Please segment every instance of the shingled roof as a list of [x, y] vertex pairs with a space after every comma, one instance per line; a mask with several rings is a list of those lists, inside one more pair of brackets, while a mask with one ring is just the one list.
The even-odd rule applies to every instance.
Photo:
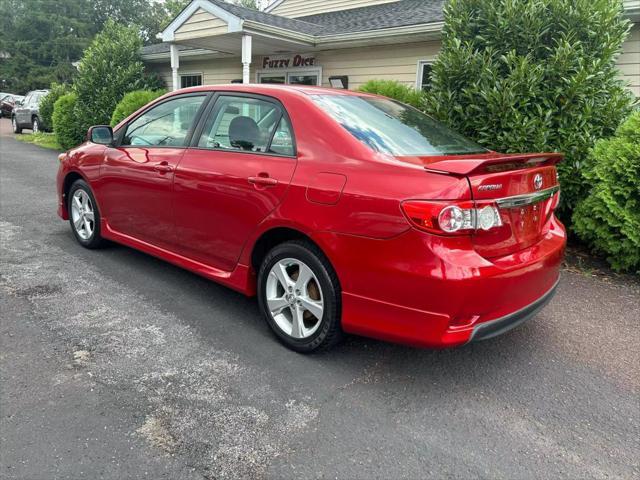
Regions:
[[342, 33], [350, 33], [438, 22], [443, 20], [443, 12], [444, 0], [401, 0], [401, 1], [351, 9], [307, 16], [298, 18], [298, 20], [322, 26], [323, 34]]
[[[444, 0], [400, 0], [395, 2], [307, 16], [294, 19], [255, 10], [218, 0], [208, 0], [209, 2], [241, 19], [313, 36], [318, 38], [335, 34], [344, 34], [378, 30], [390, 28], [433, 23], [442, 21]], [[169, 44], [143, 46], [142, 55], [149, 55], [169, 52]], [[186, 51], [193, 49], [188, 47], [180, 47]]]

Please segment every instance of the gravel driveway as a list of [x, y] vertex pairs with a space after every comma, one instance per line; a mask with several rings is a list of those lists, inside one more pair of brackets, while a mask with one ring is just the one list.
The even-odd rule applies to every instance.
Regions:
[[450, 351], [419, 350], [353, 337], [331, 352], [305, 357], [280, 347], [260, 318], [255, 301], [148, 256], [118, 245], [99, 251], [86, 251], [76, 244], [67, 224], [55, 216], [56, 153], [13, 140], [6, 118], [0, 121], [0, 364], [0, 477], [25, 479], [82, 478], [367, 478], [638, 478], [640, 474], [640, 289], [637, 283], [565, 270], [557, 297], [537, 318], [500, 338]]

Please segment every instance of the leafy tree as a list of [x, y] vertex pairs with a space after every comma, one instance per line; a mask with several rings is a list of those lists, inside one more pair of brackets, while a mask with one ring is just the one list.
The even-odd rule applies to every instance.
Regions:
[[570, 219], [569, 210], [586, 194], [587, 188], [580, 171], [590, 148], [596, 140], [611, 135], [630, 111], [633, 97], [618, 79], [615, 59], [628, 32], [629, 24], [623, 17], [622, 1], [616, 0], [451, 0], [446, 7], [442, 50], [433, 67], [432, 88], [426, 102], [427, 110], [457, 130], [489, 148], [503, 152], [540, 151], [560, 151], [566, 153], [566, 159], [559, 167], [563, 192], [560, 214], [566, 222]]
[[574, 228], [578, 236], [596, 252], [604, 254], [614, 269], [640, 273], [640, 111], [636, 111], [618, 130], [613, 138], [601, 140], [596, 143], [585, 169], [584, 176], [591, 187], [590, 194], [578, 206], [573, 216]]
[[140, 90], [127, 93], [117, 105], [112, 115], [110, 124], [113, 128], [120, 122], [147, 104], [166, 93], [166, 90], [160, 89], [162, 90]]
[[84, 130], [94, 124], [108, 124], [117, 104], [127, 92], [145, 89], [157, 89], [161, 87], [157, 78], [147, 76], [139, 53], [142, 43], [138, 30], [134, 27], [121, 26], [112, 20], [108, 20], [103, 31], [98, 34], [84, 55], [78, 67], [78, 75], [74, 83], [74, 90], [77, 95], [78, 105], [78, 117], [81, 121]]
[[54, 82], [51, 86], [48, 94], [40, 100], [39, 109], [39, 116], [42, 122], [42, 126], [44, 130], [52, 130], [53, 126], [53, 121], [52, 119], [55, 102], [62, 96], [69, 92], [69, 86], [65, 84], [59, 84]]
[[29, 90], [48, 87], [52, 82], [71, 83], [76, 73], [73, 63], [78, 61], [97, 33], [102, 30], [107, 20], [111, 19], [124, 26], [135, 26], [145, 42], [149, 43], [158, 41], [155, 37], [188, 2], [187, 0], [168, 0], [162, 3], [155, 0], [0, 0], [0, 90], [23, 94]]
[[370, 80], [361, 86], [358, 90], [363, 92], [381, 95], [391, 98], [418, 108], [422, 106], [423, 100], [423, 93], [413, 88], [396, 81], [390, 80]]

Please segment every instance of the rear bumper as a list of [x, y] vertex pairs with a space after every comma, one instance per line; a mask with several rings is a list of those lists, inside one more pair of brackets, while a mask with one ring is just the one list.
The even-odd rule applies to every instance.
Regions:
[[551, 299], [557, 285], [566, 242], [565, 229], [554, 217], [546, 234], [540, 242], [516, 253], [488, 260], [476, 252], [470, 240], [461, 237], [445, 238], [426, 234], [412, 230], [389, 240], [376, 240], [344, 235], [328, 235], [317, 239], [332, 261], [342, 285], [342, 326], [346, 332], [419, 347], [438, 348], [454, 347], [500, 334], [532, 317]]
[[559, 283], [559, 279], [550, 290], [537, 300], [529, 305], [517, 311], [497, 319], [479, 324], [474, 327], [469, 341], [480, 341], [492, 338], [498, 336], [511, 330], [535, 316], [542, 308], [548, 304], [555, 294]]

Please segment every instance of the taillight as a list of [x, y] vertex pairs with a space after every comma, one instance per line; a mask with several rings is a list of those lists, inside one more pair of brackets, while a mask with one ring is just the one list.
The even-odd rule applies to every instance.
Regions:
[[467, 234], [477, 230], [489, 230], [503, 225], [498, 208], [494, 203], [465, 201], [458, 202], [410, 200], [402, 203], [402, 210], [412, 225], [422, 230], [432, 233], [454, 235]]

